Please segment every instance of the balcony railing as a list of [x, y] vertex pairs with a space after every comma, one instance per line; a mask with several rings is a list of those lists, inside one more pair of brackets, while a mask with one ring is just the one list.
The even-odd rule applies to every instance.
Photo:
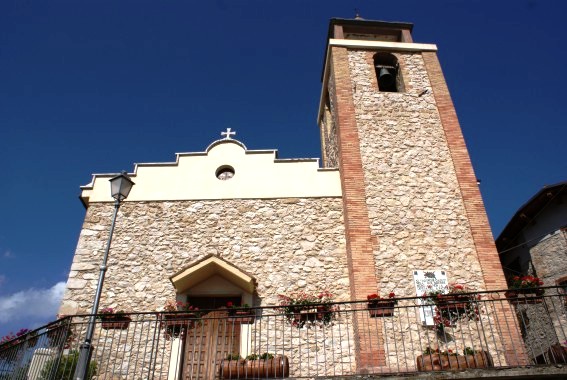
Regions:
[[[128, 313], [129, 320], [97, 320], [88, 379], [159, 379], [274, 378], [282, 377], [305, 378], [336, 376], [401, 374], [407, 376], [428, 371], [451, 371], [477, 368], [488, 371], [512, 368], [532, 368], [567, 363], [567, 353], [563, 344], [567, 339], [567, 308], [566, 297], [559, 288], [549, 287], [542, 296], [520, 294], [515, 298], [506, 298], [503, 292], [468, 293], [467, 297], [422, 305], [426, 301], [421, 298], [400, 298], [396, 305], [379, 304], [375, 309], [369, 308], [368, 301], [337, 303], [325, 308], [313, 308], [286, 314], [275, 307], [254, 308], [251, 313], [229, 314], [227, 310], [216, 310], [200, 314], [174, 313]], [[89, 316], [82, 315], [64, 318], [0, 346], [0, 379], [57, 380], [72, 379], [80, 347], [85, 335]]]

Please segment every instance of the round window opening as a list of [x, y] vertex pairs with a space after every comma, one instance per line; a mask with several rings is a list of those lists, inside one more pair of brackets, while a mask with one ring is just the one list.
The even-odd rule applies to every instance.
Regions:
[[226, 180], [230, 179], [234, 176], [235, 172], [234, 168], [230, 166], [227, 165], [219, 167], [216, 171], [216, 177], [220, 180]]

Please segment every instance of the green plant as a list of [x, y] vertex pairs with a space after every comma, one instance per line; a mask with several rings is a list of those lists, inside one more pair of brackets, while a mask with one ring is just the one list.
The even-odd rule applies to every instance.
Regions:
[[239, 355], [241, 354], [232, 353], [227, 355], [226, 360], [230, 361], [235, 360], [239, 360], [243, 358]]
[[247, 360], [252, 360], [250, 361], [257, 360], [264, 360], [273, 359], [275, 355], [267, 352], [264, 353], [260, 355], [258, 354], [251, 354], [246, 357]]
[[453, 283], [442, 289], [424, 293], [422, 297], [426, 305], [435, 305], [434, 317], [433, 318], [436, 328], [439, 332], [443, 332], [445, 328], [451, 326], [458, 320], [478, 320], [479, 312], [479, 306], [477, 301], [481, 299], [480, 295], [469, 294], [470, 290], [464, 285]]
[[468, 346], [464, 348], [463, 353], [465, 355], [475, 355], [477, 353], [483, 352], [480, 350], [476, 350], [473, 348]]
[[424, 351], [423, 349], [423, 354], [428, 355], [436, 354], [440, 355], [451, 356], [458, 356], [458, 353], [454, 352], [450, 349], [444, 351], [440, 351], [439, 348], [434, 349], [429, 346], [428, 345]]
[[[40, 374], [40, 380], [61, 379], [72, 379], [79, 357], [79, 352], [76, 350], [71, 350], [69, 354], [61, 356], [61, 359], [53, 358], [47, 361]], [[86, 379], [90, 380], [97, 374], [97, 361], [91, 360], [88, 367]]]
[[284, 313], [289, 322], [294, 326], [300, 328], [304, 326], [307, 320], [303, 319], [297, 319], [295, 316], [302, 313], [309, 313], [315, 316], [314, 321], [318, 321], [324, 324], [329, 324], [333, 320], [335, 311], [337, 311], [337, 307], [333, 303], [334, 296], [329, 291], [325, 291], [317, 295], [313, 295], [303, 292], [293, 293], [289, 296], [285, 295], [278, 295], [280, 302], [278, 311]]

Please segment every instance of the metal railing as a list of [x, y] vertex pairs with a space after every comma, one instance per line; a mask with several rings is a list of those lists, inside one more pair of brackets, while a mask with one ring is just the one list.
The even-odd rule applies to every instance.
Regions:
[[[409, 374], [425, 371], [446, 371], [476, 368], [488, 370], [567, 363], [567, 351], [564, 347], [567, 337], [566, 297], [557, 287], [547, 287], [543, 296], [518, 295], [507, 299], [503, 292], [468, 293], [458, 298], [434, 302], [419, 298], [400, 298], [395, 305], [384, 302], [372, 306], [366, 301], [327, 304], [285, 314], [277, 307], [253, 308], [251, 312], [230, 313], [226, 310], [196, 313], [131, 313], [125, 319], [97, 320], [88, 379], [168, 379], [256, 378], [346, 376], [361, 374]], [[78, 351], [88, 325], [88, 316], [80, 315], [61, 319], [0, 346], [0, 379], [55, 380], [72, 379], [78, 356]]]

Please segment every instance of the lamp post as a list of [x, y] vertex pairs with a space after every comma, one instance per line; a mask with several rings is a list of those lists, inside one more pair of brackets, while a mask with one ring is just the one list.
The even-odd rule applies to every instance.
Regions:
[[94, 331], [96, 315], [97, 314], [104, 280], [107, 267], [107, 259], [110, 248], [118, 210], [122, 201], [127, 198], [134, 182], [127, 176], [125, 170], [119, 175], [110, 179], [111, 191], [111, 196], [115, 199], [114, 206], [114, 210], [108, 239], [102, 262], [95, 296], [91, 313], [89, 320], [84, 342], [81, 344], [79, 356], [73, 379], [78, 380], [83, 380], [87, 379], [87, 374], [92, 352], [92, 345], [91, 343]]

